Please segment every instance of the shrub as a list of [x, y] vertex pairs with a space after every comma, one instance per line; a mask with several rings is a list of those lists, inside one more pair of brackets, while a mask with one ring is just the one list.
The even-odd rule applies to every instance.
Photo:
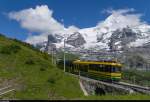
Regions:
[[34, 50], [35, 51], [39, 52], [40, 50], [34, 46], [28, 43], [20, 41], [21, 40], [15, 39], [11, 39], [14, 41], [25, 46]]
[[50, 56], [45, 52], [42, 52], [42, 55], [44, 59], [48, 60]]
[[31, 65], [35, 64], [34, 60], [31, 58], [30, 58], [26, 60], [25, 63], [26, 64]]
[[11, 52], [7, 46], [6, 46], [2, 47], [2, 48], [0, 52], [3, 54], [10, 54]]
[[52, 84], [56, 83], [55, 82], [55, 77], [54, 79], [55, 76], [51, 77], [49, 77], [47, 81]]
[[7, 54], [16, 53], [22, 48], [19, 46], [14, 44], [10, 44], [12, 45], [3, 46], [0, 52], [4, 54]]
[[49, 77], [47, 81], [52, 84], [57, 83], [55, 82], [62, 78], [61, 73], [57, 72], [53, 72], [55, 73], [52, 73]]
[[45, 71], [50, 67], [46, 64], [42, 63], [43, 61], [39, 62], [38, 63], [40, 67], [40, 71]]
[[46, 68], [42, 68], [44, 67], [40, 68], [40, 71], [46, 71]]

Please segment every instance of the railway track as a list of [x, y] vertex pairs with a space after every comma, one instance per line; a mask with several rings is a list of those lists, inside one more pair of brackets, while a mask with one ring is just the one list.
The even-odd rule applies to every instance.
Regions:
[[150, 94], [150, 87], [146, 87], [138, 85], [128, 83], [124, 82], [111, 82], [113, 83], [109, 82], [106, 82], [93, 79], [82, 76], [77, 75], [75, 74], [69, 73], [68, 74], [76, 76], [74, 77], [79, 77], [80, 80], [85, 80], [89, 82], [94, 82], [92, 83], [98, 84], [96, 83], [103, 84], [109, 86], [118, 88], [119, 89], [125, 90], [126, 92], [129, 91], [127, 92], [132, 93], [136, 92], [146, 94]]
[[129, 87], [125, 87], [122, 85], [117, 84], [103, 81], [101, 81], [89, 78], [81, 76], [80, 75], [80, 80], [85, 80], [94, 84], [97, 84], [98, 87], [98, 84], [106, 85], [107, 86], [115, 88], [120, 90], [124, 90], [124, 92], [129, 93], [134, 93], [134, 91]]
[[113, 82], [118, 85], [122, 85], [123, 87], [130, 88], [137, 92], [141, 93], [150, 94], [150, 87], [146, 87], [138, 85], [126, 83], [124, 82]]
[[0, 96], [4, 95], [15, 90], [12, 85], [10, 85], [0, 88]]

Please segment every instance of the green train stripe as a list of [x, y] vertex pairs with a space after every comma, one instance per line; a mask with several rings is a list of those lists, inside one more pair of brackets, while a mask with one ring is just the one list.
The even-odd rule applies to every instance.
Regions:
[[80, 72], [81, 75], [84, 75], [88, 77], [88, 75], [90, 75], [98, 77], [103, 77], [112, 78], [109, 76], [104, 76], [106, 75], [97, 74], [88, 72], [84, 73], [86, 72]]
[[115, 76], [103, 74], [100, 73], [88, 72], [94, 74], [95, 75], [108, 77], [116, 77], [121, 78], [120, 74], [119, 76]]
[[89, 74], [91, 74], [95, 76], [99, 76], [106, 77], [111, 77], [109, 76], [104, 75], [100, 74], [92, 73], [89, 72]]
[[110, 77], [106, 78], [108, 77], [104, 77], [100, 76], [102, 77], [98, 76], [100, 77], [94, 76], [89, 74], [89, 77], [97, 80], [111, 80], [111, 78]]
[[98, 76], [100, 77], [89, 75], [89, 77], [94, 79], [101, 80], [110, 80], [119, 81], [120, 79], [121, 78], [116, 78], [106, 77]]
[[[115, 72], [111, 73], [113, 72], [103, 72], [97, 71], [89, 70], [89, 72], [100, 74], [111, 76], [121, 76], [121, 74], [119, 71], [119, 73]], [[120, 75], [116, 75], [119, 74], [120, 74]], [[112, 75], [113, 74], [115, 75]]]
[[96, 78], [96, 77], [100, 79], [121, 79], [121, 77], [117, 77], [107, 76], [99, 74], [92, 73], [86, 72], [80, 72], [80, 74], [87, 77], [91, 77]]

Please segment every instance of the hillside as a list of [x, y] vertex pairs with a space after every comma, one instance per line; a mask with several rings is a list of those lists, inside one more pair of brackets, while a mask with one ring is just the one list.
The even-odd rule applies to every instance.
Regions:
[[94, 95], [88, 97], [83, 95], [83, 93], [80, 88], [78, 81], [78, 79], [68, 74], [63, 72], [64, 71], [57, 68], [57, 67], [51, 64], [51, 56], [45, 53], [43, 53], [39, 51], [30, 45], [27, 44], [19, 41], [15, 39], [9, 39], [5, 37], [2, 35], [0, 35], [0, 83], [0, 88], [6, 86], [7, 86], [8, 83], [12, 85], [17, 85], [14, 87], [16, 91], [13, 91], [7, 94], [0, 97], [0, 99], [18, 99], [25, 100], [29, 99], [31, 100], [35, 99], [39, 100], [44, 99], [42, 100], [63, 99], [81, 99], [86, 100], [84, 99], [93, 100], [122, 100], [122, 99], [126, 100], [133, 99], [131, 100], [149, 99], [149, 95], [142, 95], [138, 94], [132, 95], [118, 95], [112, 96], [109, 94], [105, 96], [98, 96]]
[[84, 94], [82, 92], [80, 89], [77, 78], [71, 77], [73, 76], [68, 75], [51, 64], [51, 58], [48, 54], [40, 52], [34, 48], [30, 45], [21, 42], [17, 40], [9, 39], [1, 35], [0, 36], [0, 81], [5, 87], [5, 84], [9, 83], [13, 84], [17, 84], [17, 87], [15, 91], [8, 94], [0, 98], [3, 99], [76, 99]]

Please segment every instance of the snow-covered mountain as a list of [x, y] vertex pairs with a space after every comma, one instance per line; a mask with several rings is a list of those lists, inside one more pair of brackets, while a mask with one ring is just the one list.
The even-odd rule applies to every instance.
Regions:
[[[64, 39], [66, 42], [66, 47], [71, 50], [90, 49], [100, 50], [101, 49], [109, 50], [111, 49], [116, 50], [128, 47], [128, 48], [133, 47], [137, 47], [142, 46], [146, 44], [150, 44], [150, 25], [149, 25], [145, 23], [139, 23], [135, 22], [131, 23], [131, 21], [124, 16], [116, 13], [109, 16], [105, 21], [101, 22], [95, 27], [80, 29], [77, 31], [72, 33], [66, 34], [54, 34], [48, 37], [47, 45], [46, 46], [44, 45], [42, 48], [42, 50], [51, 44], [49, 44], [50, 42], [53, 43], [59, 50], [59, 48], [63, 48], [64, 44]], [[41, 43], [41, 45], [42, 46], [42, 44], [45, 44], [45, 43]]]

